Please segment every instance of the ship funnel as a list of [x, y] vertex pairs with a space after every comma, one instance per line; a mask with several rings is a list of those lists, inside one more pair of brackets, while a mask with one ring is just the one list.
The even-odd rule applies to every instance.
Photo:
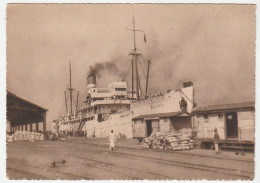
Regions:
[[87, 78], [87, 87], [89, 88], [96, 87], [96, 76], [94, 75], [89, 75]]
[[193, 84], [190, 80], [189, 82], [184, 82], [183, 84], [183, 88], [189, 87], [194, 85]]

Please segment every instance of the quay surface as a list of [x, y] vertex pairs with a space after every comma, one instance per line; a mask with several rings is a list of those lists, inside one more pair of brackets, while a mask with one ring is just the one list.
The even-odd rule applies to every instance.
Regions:
[[[154, 150], [148, 150], [142, 149], [136, 140], [119, 139], [116, 143], [116, 148], [113, 152], [108, 149], [109, 144], [107, 139], [96, 139], [72, 138], [65, 141], [47, 141], [25, 142], [12, 142], [7, 144], [7, 164], [6, 168], [8, 179], [42, 179], [55, 180], [59, 179], [64, 180], [109, 180], [137, 180], [141, 179], [152, 180], [199, 180], [203, 179], [212, 180], [252, 180], [254, 176], [254, 153], [246, 153], [245, 156], [237, 155], [233, 152], [224, 151], [216, 155], [213, 150], [207, 150], [197, 149], [186, 151]], [[60, 162], [66, 160], [66, 164], [58, 163], [53, 167], [53, 162]]]

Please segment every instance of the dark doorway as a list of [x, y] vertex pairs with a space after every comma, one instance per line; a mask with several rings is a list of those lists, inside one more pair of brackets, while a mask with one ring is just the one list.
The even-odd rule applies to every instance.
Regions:
[[147, 132], [147, 136], [150, 136], [152, 132], [152, 124], [151, 120], [147, 120], [146, 122]]
[[238, 138], [238, 128], [237, 113], [235, 112], [229, 112], [231, 113], [226, 113], [226, 130], [227, 138]]

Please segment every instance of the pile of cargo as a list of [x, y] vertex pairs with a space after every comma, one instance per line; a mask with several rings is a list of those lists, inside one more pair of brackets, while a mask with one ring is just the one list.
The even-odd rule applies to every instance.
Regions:
[[187, 150], [192, 149], [195, 147], [195, 143], [193, 139], [192, 141], [192, 135], [190, 134], [170, 133], [162, 133], [158, 132], [156, 133], [151, 135], [150, 137], [144, 138], [141, 144], [142, 147], [147, 149], [152, 148], [152, 149], [169, 150], [177, 151], [180, 150]]
[[28, 141], [32, 142], [42, 140], [44, 140], [44, 135], [40, 133], [35, 132], [21, 131], [15, 131], [15, 133], [11, 135], [7, 135], [7, 142], [20, 141]]

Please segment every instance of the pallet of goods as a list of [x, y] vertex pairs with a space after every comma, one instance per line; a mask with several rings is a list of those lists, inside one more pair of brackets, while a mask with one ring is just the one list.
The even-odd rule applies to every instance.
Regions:
[[158, 132], [146, 138], [144, 138], [141, 144], [142, 147], [146, 149], [150, 149], [169, 150], [177, 151], [184, 150], [189, 150], [194, 148], [195, 147], [193, 139], [191, 134], [171, 133], [162, 133]]
[[7, 142], [20, 141], [28, 141], [32, 142], [37, 141], [44, 140], [44, 135], [40, 133], [35, 132], [21, 131], [16, 131], [15, 133], [11, 135], [7, 135]]

